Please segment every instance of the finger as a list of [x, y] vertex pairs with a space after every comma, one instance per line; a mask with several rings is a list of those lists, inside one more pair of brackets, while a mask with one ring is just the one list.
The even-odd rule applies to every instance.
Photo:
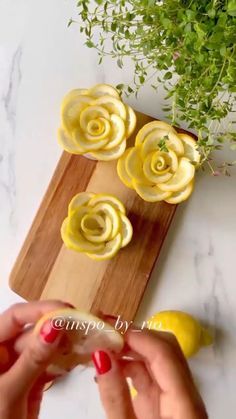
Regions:
[[42, 317], [45, 313], [53, 311], [63, 307], [68, 306], [68, 304], [60, 301], [52, 301], [38, 301], [27, 303], [22, 303], [16, 304], [12, 306], [7, 310], [0, 315], [0, 343], [13, 338], [18, 335], [27, 324], [34, 323]]
[[178, 344], [174, 337], [170, 336], [169, 334], [157, 332], [153, 333], [150, 331], [144, 330], [140, 333], [134, 333], [131, 328], [124, 337], [131, 348], [133, 350], [144, 357], [148, 362], [154, 377], [163, 391], [169, 391], [173, 389], [178, 389], [180, 390], [188, 384], [191, 376], [187, 363], [178, 347]]
[[122, 369], [124, 376], [130, 378], [133, 386], [137, 392], [137, 397], [134, 398], [133, 402], [135, 411], [138, 417], [142, 417], [146, 419], [156, 419], [159, 411], [160, 389], [157, 384], [153, 381], [152, 377], [149, 373], [148, 369], [144, 362], [137, 361], [125, 362], [121, 361]]
[[148, 392], [153, 383], [153, 380], [148, 371], [144, 363], [140, 361], [124, 361], [120, 360], [119, 364], [122, 370], [124, 376], [128, 378], [131, 378], [133, 386], [134, 386], [138, 393], [139, 392]]
[[15, 400], [29, 391], [41, 375], [46, 369], [52, 360], [53, 356], [56, 352], [64, 332], [54, 328], [50, 321], [46, 321], [43, 325], [38, 335], [32, 335], [28, 345], [12, 367], [1, 379], [0, 384], [2, 390], [2, 386], [5, 391], [9, 391], [11, 394], [11, 399]]
[[136, 417], [134, 412], [129, 389], [125, 378], [115, 359], [111, 355], [106, 352], [102, 351], [96, 351], [93, 355], [93, 360], [97, 373], [97, 382], [99, 387], [100, 395], [104, 408], [106, 412], [107, 418], [112, 419], [135, 419]]

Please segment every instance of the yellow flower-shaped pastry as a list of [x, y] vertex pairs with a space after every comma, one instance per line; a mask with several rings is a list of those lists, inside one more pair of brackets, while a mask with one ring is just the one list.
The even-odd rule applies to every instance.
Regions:
[[130, 136], [134, 130], [136, 125], [136, 116], [131, 107], [123, 103], [117, 90], [112, 86], [105, 84], [100, 84], [88, 89], [75, 89], [68, 93], [63, 100], [61, 108], [61, 127], [58, 132], [58, 139], [63, 149], [72, 154], [88, 154], [98, 160], [102, 160], [107, 161], [119, 158], [124, 152], [126, 148], [126, 141]]
[[172, 204], [177, 204], [187, 199], [190, 195], [193, 189], [193, 183], [195, 172], [195, 165], [200, 162], [200, 155], [197, 149], [196, 141], [190, 136], [186, 134], [180, 134], [170, 125], [162, 121], [154, 121], [143, 126], [136, 136], [135, 146], [127, 149], [123, 155], [119, 160], [117, 166], [118, 175], [124, 184], [129, 187], [136, 190], [140, 197], [146, 201], [151, 202], [165, 201]]
[[75, 196], [69, 204], [68, 216], [64, 221], [62, 225], [61, 232], [62, 238], [66, 246], [70, 249], [87, 254], [91, 258], [97, 260], [105, 260], [110, 259], [115, 256], [119, 249], [124, 247], [131, 241], [133, 232], [132, 226], [126, 215], [126, 211], [124, 205], [115, 196], [107, 194], [95, 194], [88, 192], [82, 192]]

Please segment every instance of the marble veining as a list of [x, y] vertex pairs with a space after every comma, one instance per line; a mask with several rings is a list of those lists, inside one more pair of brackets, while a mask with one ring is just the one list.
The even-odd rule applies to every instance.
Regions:
[[[121, 71], [113, 60], [106, 59], [101, 66], [97, 66], [98, 58], [94, 51], [85, 47], [77, 25], [67, 28], [67, 22], [76, 13], [74, 0], [42, 0], [38, 2], [28, 0], [0, 1], [0, 295], [0, 311], [22, 299], [9, 290], [8, 283], [9, 274], [60, 154], [60, 150], [56, 142], [56, 132], [59, 122], [59, 107], [62, 96], [70, 89], [77, 87], [87, 87], [98, 82], [115, 84], [130, 82], [133, 69], [130, 63]], [[136, 319], [140, 324], [157, 310], [174, 309], [185, 310], [195, 315], [212, 330], [215, 340], [214, 346], [202, 350], [190, 363], [194, 376], [206, 403], [211, 419], [234, 419], [236, 408], [235, 390], [236, 378], [236, 297], [235, 264], [236, 203], [235, 184], [236, 170], [232, 171], [232, 178], [216, 177], [201, 173], [197, 176], [194, 194], [188, 202], [179, 206], [153, 273]], [[94, 380], [94, 370], [77, 368], [67, 379], [60, 382], [45, 395], [40, 418], [63, 418], [105, 419]], [[156, 94], [148, 85], [141, 90], [137, 101], [134, 97], [127, 99], [136, 109], [159, 117], [163, 116], [161, 105], [164, 93]], [[221, 159], [229, 160], [227, 150], [221, 153]]]

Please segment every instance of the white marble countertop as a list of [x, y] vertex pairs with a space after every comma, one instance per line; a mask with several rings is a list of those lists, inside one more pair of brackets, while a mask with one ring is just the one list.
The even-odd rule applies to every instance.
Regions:
[[[4, 309], [14, 302], [20, 301], [19, 297], [9, 290], [8, 279], [10, 271], [35, 214], [61, 153], [56, 141], [60, 101], [65, 92], [74, 87], [85, 87], [100, 82], [117, 83], [130, 81], [132, 70], [119, 70], [111, 60], [98, 67], [95, 51], [87, 49], [76, 25], [67, 30], [66, 24], [75, 11], [76, 0], [10, 0], [0, 0], [0, 223], [0, 310]], [[234, 265], [236, 242], [236, 204], [235, 175], [230, 177], [214, 177], [204, 174], [198, 174], [195, 191], [190, 201], [179, 207], [150, 282], [138, 315], [141, 320], [161, 309], [178, 309], [185, 310], [197, 316], [205, 323], [212, 326], [215, 331], [215, 347], [202, 350], [190, 363], [195, 377], [212, 419], [234, 419], [236, 408], [235, 388], [236, 382], [236, 287]], [[104, 418], [93, 377], [94, 370], [78, 371], [48, 391], [45, 397], [40, 418], [62, 419], [66, 417], [86, 419]], [[137, 103], [133, 97], [129, 101], [138, 110], [161, 117], [161, 97], [146, 86], [142, 91]]]

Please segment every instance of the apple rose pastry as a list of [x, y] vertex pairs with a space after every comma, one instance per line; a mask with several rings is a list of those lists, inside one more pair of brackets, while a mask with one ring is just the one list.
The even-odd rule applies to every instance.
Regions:
[[166, 201], [171, 204], [177, 204], [187, 199], [192, 192], [195, 173], [195, 167], [200, 161], [200, 154], [197, 149], [197, 145], [195, 140], [190, 135], [177, 133], [175, 129], [170, 125], [161, 121], [154, 121], [143, 126], [136, 136], [135, 146], [127, 149], [118, 162], [117, 167], [118, 174], [121, 180], [126, 186], [136, 190], [137, 194], [144, 200], [150, 202]]
[[126, 148], [126, 141], [134, 131], [136, 124], [136, 116], [131, 107], [123, 103], [117, 90], [112, 86], [105, 84], [100, 84], [88, 89], [75, 89], [68, 93], [63, 100], [61, 108], [61, 127], [58, 132], [58, 140], [63, 149], [72, 154], [77, 154], [88, 155], [97, 160], [109, 161], [119, 158], [124, 152]]

